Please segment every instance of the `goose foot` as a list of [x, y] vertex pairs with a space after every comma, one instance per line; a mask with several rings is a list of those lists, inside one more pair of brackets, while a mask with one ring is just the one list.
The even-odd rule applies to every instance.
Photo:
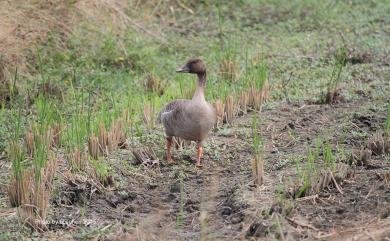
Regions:
[[167, 163], [170, 164], [175, 163], [175, 162], [172, 157], [171, 150], [173, 142], [172, 137], [168, 137], [166, 138], [167, 142], [166, 144], [167, 148]]
[[199, 168], [200, 167], [202, 167], [201, 160], [202, 155], [203, 153], [203, 149], [201, 145], [199, 143], [198, 145], [197, 158], [195, 166]]
[[203, 167], [203, 166], [200, 161], [197, 161], [195, 165], [195, 167], [199, 168]]

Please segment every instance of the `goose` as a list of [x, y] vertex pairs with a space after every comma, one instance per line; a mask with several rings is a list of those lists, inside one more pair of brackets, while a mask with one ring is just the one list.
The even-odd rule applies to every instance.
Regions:
[[183, 139], [197, 142], [197, 159], [195, 165], [197, 167], [202, 167], [201, 159], [203, 152], [203, 144], [209, 133], [215, 124], [217, 119], [214, 107], [206, 101], [205, 96], [206, 72], [206, 67], [203, 61], [197, 57], [189, 60], [180, 68], [175, 71], [178, 73], [185, 73], [196, 74], [198, 78], [198, 85], [191, 100], [183, 99], [178, 99], [171, 102], [164, 106], [159, 113], [158, 118], [158, 122], [164, 126], [166, 137], [167, 159], [167, 163], [174, 163], [171, 152], [173, 137], [178, 137]]

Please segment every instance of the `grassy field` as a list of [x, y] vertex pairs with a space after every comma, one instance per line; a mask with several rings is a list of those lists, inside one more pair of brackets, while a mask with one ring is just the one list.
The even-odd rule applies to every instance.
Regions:
[[[390, 4], [385, 1], [256, 1], [252, 0], [230, 1], [62, 1], [27, 1], [23, 4], [2, 4], [0, 11], [5, 28], [0, 33], [0, 138], [0, 240], [38, 240], [43, 239], [92, 240], [386, 240], [390, 237]], [[194, 76], [175, 74], [175, 70], [192, 57], [201, 57], [207, 65], [206, 97], [218, 110], [219, 121], [206, 144], [203, 170], [196, 169], [190, 159], [195, 153], [195, 144], [178, 140], [174, 154], [177, 163], [169, 166], [165, 161], [165, 141], [163, 127], [156, 124], [157, 112], [169, 101], [180, 98], [191, 98], [196, 86]]]

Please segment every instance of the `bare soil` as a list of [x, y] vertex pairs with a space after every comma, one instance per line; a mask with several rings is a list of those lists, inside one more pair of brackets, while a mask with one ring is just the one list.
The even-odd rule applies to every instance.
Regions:
[[[47, 220], [69, 220], [64, 224], [49, 224], [50, 232], [44, 235], [54, 236], [63, 235], [69, 239], [80, 238], [93, 238], [111, 240], [238, 240], [246, 239], [265, 240], [388, 240], [390, 236], [390, 185], [383, 177], [390, 172], [390, 163], [387, 156], [373, 156], [366, 166], [353, 167], [354, 176], [340, 183], [339, 189], [332, 185], [313, 195], [296, 199], [290, 198], [283, 192], [293, 185], [296, 175], [295, 157], [305, 157], [308, 146], [314, 147], [318, 136], [330, 143], [334, 149], [345, 150], [345, 158], [339, 157], [338, 162], [348, 162], [349, 153], [360, 150], [365, 144], [369, 136], [382, 127], [385, 117], [385, 107], [376, 107], [364, 99], [353, 102], [347, 102], [336, 105], [317, 105], [272, 103], [259, 114], [261, 119], [260, 127], [265, 147], [265, 184], [259, 188], [252, 185], [251, 157], [251, 114], [238, 118], [232, 126], [227, 126], [213, 133], [205, 149], [204, 165], [201, 170], [195, 168], [189, 155], [195, 154], [195, 147], [191, 145], [175, 152], [176, 164], [168, 165], [161, 160], [159, 166], [136, 166], [131, 150], [125, 149], [112, 156], [115, 186], [100, 190], [87, 183], [72, 184], [61, 179], [51, 205], [53, 209]], [[158, 141], [149, 143], [159, 157], [163, 157], [163, 135], [159, 131]]]

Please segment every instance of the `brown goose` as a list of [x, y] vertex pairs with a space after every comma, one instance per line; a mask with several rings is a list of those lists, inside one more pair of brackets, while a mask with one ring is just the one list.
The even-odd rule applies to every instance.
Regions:
[[203, 152], [202, 145], [216, 121], [216, 112], [212, 105], [206, 102], [204, 92], [206, 80], [206, 67], [201, 59], [191, 59], [182, 67], [175, 72], [197, 74], [198, 78], [198, 85], [192, 99], [190, 100], [181, 99], [175, 100], [167, 104], [160, 112], [158, 117], [158, 121], [163, 124], [166, 133], [167, 147], [167, 162], [170, 163], [174, 162], [171, 155], [172, 139], [174, 136], [197, 142], [197, 155], [196, 166], [201, 167], [201, 157]]

